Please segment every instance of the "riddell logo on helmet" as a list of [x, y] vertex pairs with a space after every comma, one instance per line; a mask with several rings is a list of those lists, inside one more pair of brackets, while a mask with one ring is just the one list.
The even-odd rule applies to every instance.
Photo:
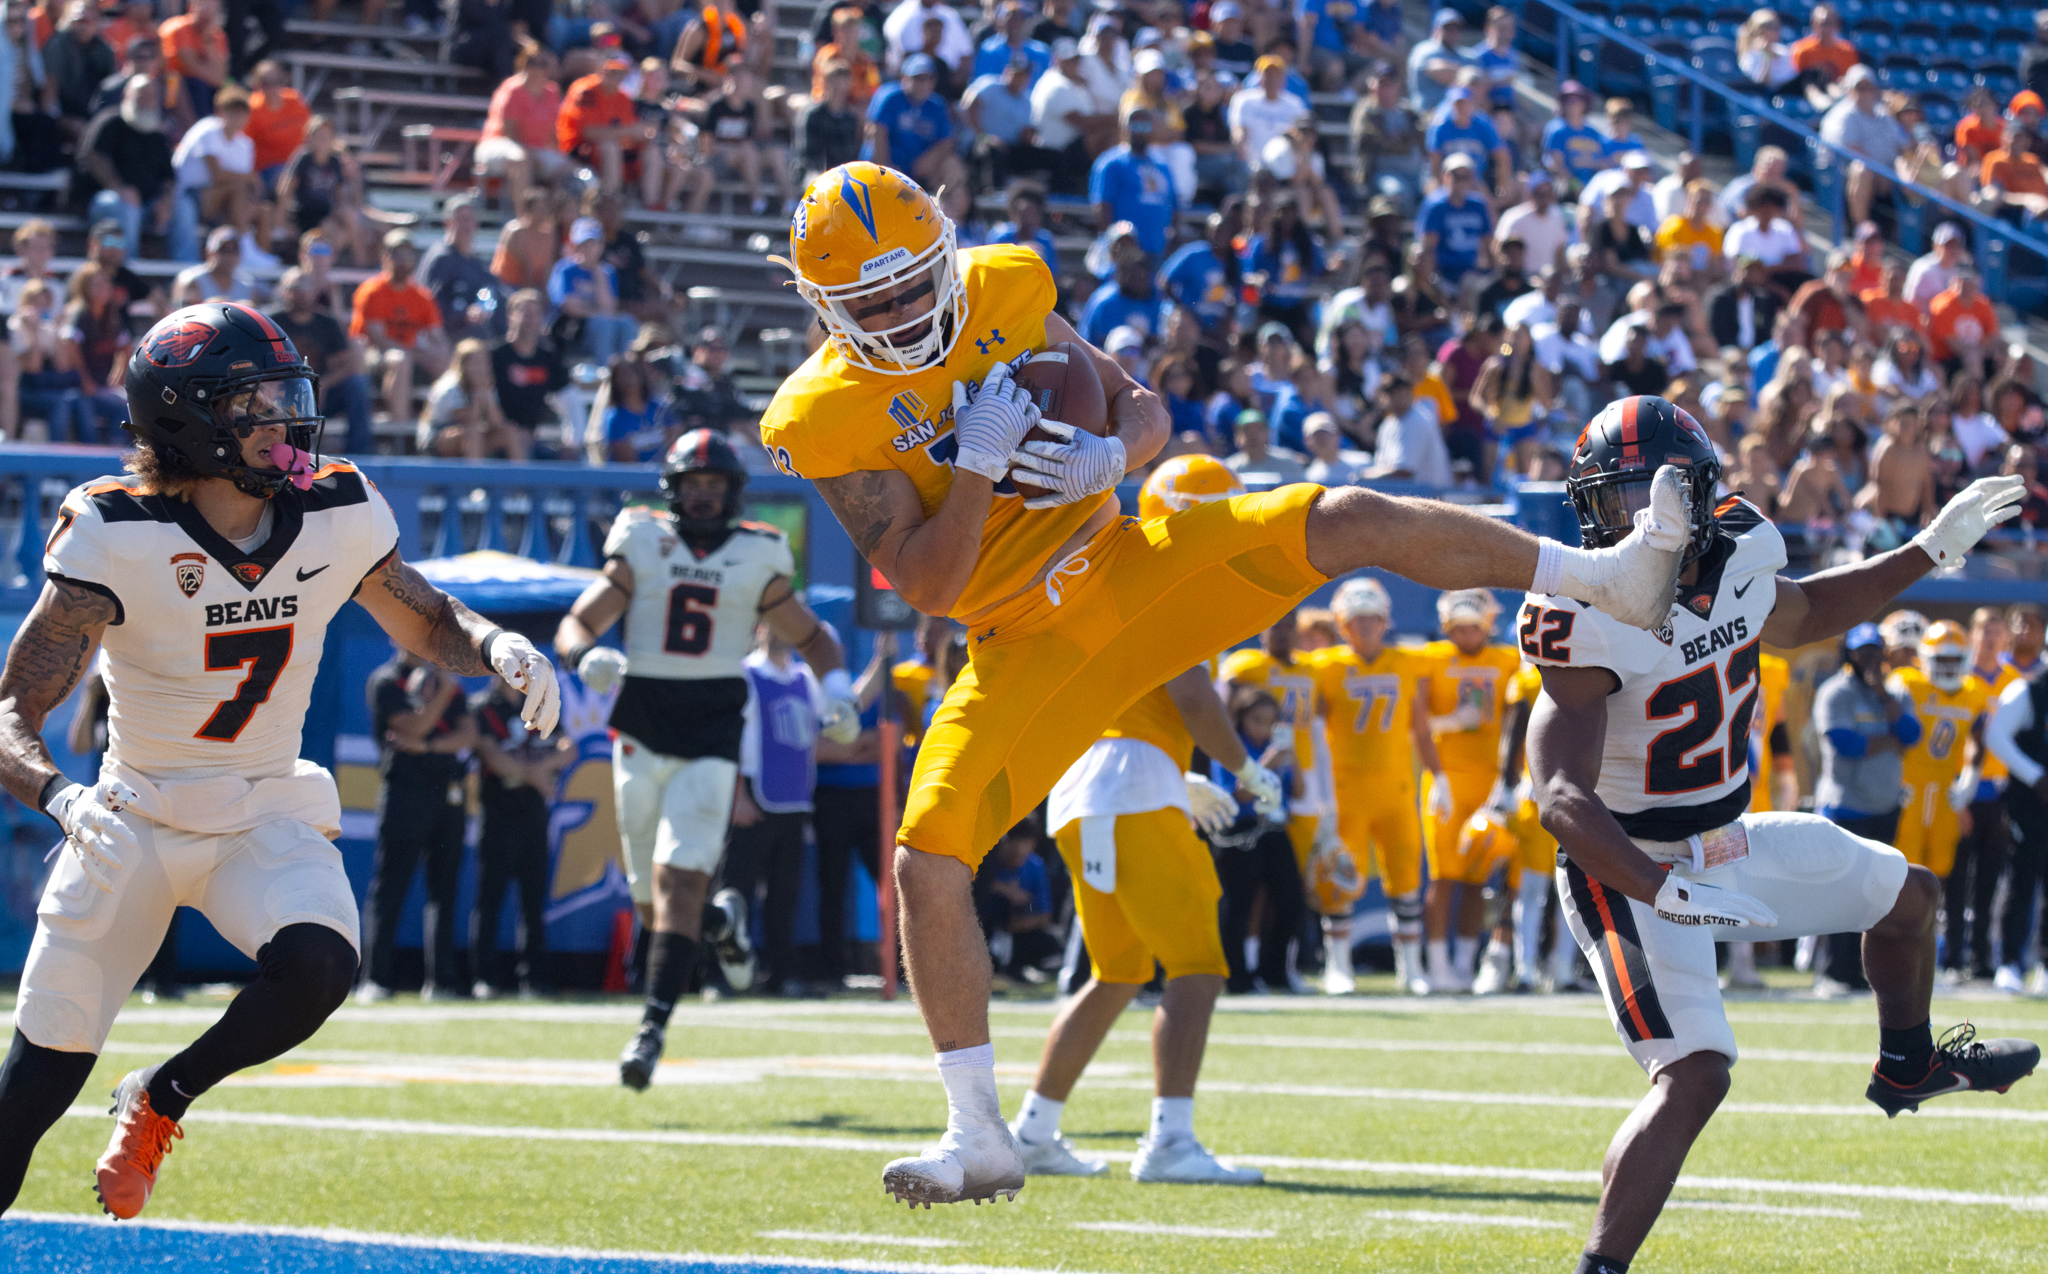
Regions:
[[889, 252], [864, 262], [861, 268], [861, 277], [864, 279], [875, 273], [886, 270], [909, 260], [912, 255], [908, 247], [899, 247]]

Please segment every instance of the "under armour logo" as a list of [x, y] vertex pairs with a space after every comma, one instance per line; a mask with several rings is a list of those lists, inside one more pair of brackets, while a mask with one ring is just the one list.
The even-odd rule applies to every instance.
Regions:
[[1000, 346], [1006, 343], [999, 329], [992, 329], [989, 338], [985, 340], [977, 338], [975, 342], [981, 354], [986, 355], [990, 352], [991, 346]]

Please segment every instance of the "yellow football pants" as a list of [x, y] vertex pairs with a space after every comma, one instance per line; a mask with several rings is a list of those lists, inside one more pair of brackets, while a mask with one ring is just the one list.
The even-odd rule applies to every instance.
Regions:
[[1556, 869], [1557, 841], [1541, 825], [1534, 800], [1523, 800], [1509, 825], [1517, 844], [1517, 852], [1510, 864], [1507, 883], [1510, 891], [1517, 889], [1522, 871], [1530, 871], [1549, 877]]
[[[1471, 861], [1459, 850], [1465, 823], [1481, 806], [1492, 790], [1498, 775], [1490, 771], [1446, 771], [1452, 798], [1452, 811], [1448, 820], [1424, 815], [1424, 827], [1431, 880], [1483, 884], [1499, 858], [1475, 854]], [[1424, 774], [1421, 807], [1428, 811], [1434, 784], [1434, 775]]]
[[[1185, 814], [1176, 807], [1103, 819], [1112, 826], [1084, 829], [1094, 819], [1074, 819], [1058, 830], [1055, 843], [1072, 876], [1076, 906], [1095, 981], [1141, 985], [1152, 980], [1155, 959], [1170, 978], [1193, 974], [1229, 975], [1221, 941], [1217, 905], [1222, 892], [1209, 849], [1194, 833]], [[1083, 879], [1081, 851], [1084, 833], [1113, 835], [1115, 850], [1114, 892], [1102, 893]]]
[[1939, 877], [1945, 878], [1952, 870], [1961, 833], [1958, 814], [1949, 804], [1947, 790], [1950, 780], [1936, 780], [1928, 782], [1904, 784], [1903, 794], [1905, 800], [1901, 811], [1895, 846], [1911, 864], [1925, 867]]
[[1368, 772], [1351, 773], [1335, 771], [1338, 834], [1363, 871], [1369, 862], [1371, 871], [1382, 880], [1384, 892], [1389, 898], [1414, 892], [1421, 886], [1422, 850], [1414, 786], [1404, 772], [1397, 783], [1389, 786], [1385, 777]]
[[977, 865], [1002, 834], [1043, 800], [1069, 765], [1133, 702], [1166, 679], [1274, 623], [1327, 579], [1309, 564], [1304, 525], [1322, 487], [1300, 484], [1205, 504], [1151, 522], [1120, 518], [1052, 569], [1044, 581], [976, 622], [970, 633], [971, 661], [942, 702], [919, 750], [897, 843]]
[[1297, 861], [1297, 868], [1305, 877], [1308, 861], [1313, 851], [1316, 836], [1321, 820], [1317, 815], [1291, 815], [1288, 822], [1287, 833]]

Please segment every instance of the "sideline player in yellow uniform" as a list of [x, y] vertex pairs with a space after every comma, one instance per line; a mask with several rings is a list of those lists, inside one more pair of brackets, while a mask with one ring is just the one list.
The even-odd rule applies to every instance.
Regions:
[[[1219, 832], [1238, 816], [1237, 801], [1191, 769], [1195, 746], [1233, 773], [1251, 774], [1259, 764], [1247, 754], [1216, 692], [1210, 663], [1191, 668], [1137, 700], [1068, 770], [1050, 794], [1048, 822], [1073, 879], [1076, 909], [1092, 968], [1092, 978], [1056, 1015], [1033, 1085], [1011, 1126], [1029, 1175], [1099, 1176], [1108, 1170], [1103, 1160], [1077, 1154], [1058, 1130], [1062, 1110], [1074, 1084], [1136, 993], [1163, 965], [1166, 987], [1154, 1015], [1153, 1050], [1156, 1090], [1149, 1127], [1129, 1171], [1139, 1182], [1259, 1184], [1262, 1172], [1223, 1165], [1194, 1137], [1193, 1100], [1213, 1008], [1228, 972], [1217, 918], [1221, 887], [1211, 854], [1190, 823]], [[1244, 490], [1236, 475], [1209, 456], [1170, 459], [1149, 477], [1139, 496], [1140, 516], [1150, 519]]]
[[[1509, 988], [1511, 970], [1513, 990], [1531, 992], [1546, 984], [1540, 976], [1543, 920], [1549, 905], [1558, 844], [1541, 825], [1527, 771], [1526, 738], [1530, 714], [1541, 691], [1541, 673], [1535, 666], [1524, 663], [1506, 681], [1496, 784], [1484, 805], [1466, 821], [1463, 835], [1470, 839], [1505, 838], [1512, 847], [1508, 854], [1505, 881], [1512, 904], [1495, 932], [1495, 941], [1474, 984], [1475, 994], [1491, 994]], [[1561, 907], [1555, 911], [1552, 968], [1547, 984], [1552, 991], [1571, 987], [1578, 953]], [[1504, 855], [1490, 849], [1485, 856], [1497, 861]]]
[[[1781, 737], [1786, 693], [1793, 679], [1789, 660], [1766, 651], [1759, 655], [1757, 710], [1752, 714], [1749, 747], [1749, 765], [1752, 783], [1751, 813], [1761, 813], [1779, 809], [1796, 810], [1796, 777], [1788, 739]], [[1728, 961], [1719, 981], [1723, 989], [1760, 990], [1766, 986], [1755, 967], [1755, 944], [1748, 942], [1728, 941]]]
[[[1990, 981], [1995, 975], [1990, 948], [1992, 906], [2009, 851], [2009, 834], [2002, 795], [2010, 773], [2002, 760], [1986, 747], [1978, 755], [1966, 829], [1958, 840], [1956, 860], [1944, 887], [1944, 932], [1941, 977], [1945, 985], [1956, 985], [1970, 979]], [[1987, 605], [1972, 612], [1969, 633], [1969, 675], [1987, 687], [1987, 703], [1996, 704], [2005, 687], [2022, 675], [2004, 658], [2010, 634], [2007, 611]]]
[[1982, 719], [1991, 700], [1989, 686], [1966, 672], [1969, 650], [1962, 626], [1944, 619], [1925, 630], [1918, 647], [1919, 666], [1893, 672], [1890, 687], [1908, 693], [1924, 728], [1921, 737], [1902, 755], [1902, 809], [1895, 847], [1914, 865], [1923, 866], [1945, 880], [1952, 870], [1970, 799], [1975, 795], [1976, 774], [1965, 772], [1966, 754], [1982, 753]]
[[[1011, 244], [958, 250], [951, 221], [906, 175], [859, 161], [813, 178], [793, 216], [787, 265], [828, 338], [781, 387], [762, 419], [762, 444], [782, 472], [813, 481], [863, 556], [919, 611], [957, 618], [968, 628], [972, 662], [949, 690], [920, 746], [898, 838], [895, 866], [907, 966], [948, 1097], [947, 1131], [934, 1148], [884, 1167], [885, 1191], [915, 1204], [1014, 1196], [1024, 1181], [1021, 1161], [998, 1104], [986, 1007], [990, 972], [970, 890], [975, 869], [990, 848], [1127, 706], [1170, 675], [1270, 624], [1330, 578], [1375, 565], [1435, 587], [1527, 587], [1579, 597], [1632, 625], [1662, 623], [1687, 532], [1676, 469], [1662, 465], [1635, 515], [1641, 526], [1608, 550], [1568, 548], [1447, 503], [1300, 484], [1204, 504], [1152, 521], [1120, 517], [1114, 489], [1127, 469], [1149, 463], [1169, 436], [1167, 408], [1103, 352], [1088, 349], [1110, 404], [1104, 437], [1045, 420], [1011, 371], [1036, 349], [1080, 338], [1055, 312], [1055, 281], [1037, 253]], [[1043, 493], [1020, 497], [1012, 471]]]
[[1426, 712], [1415, 710], [1436, 662], [1422, 651], [1385, 645], [1392, 605], [1384, 587], [1369, 577], [1345, 581], [1331, 603], [1348, 644], [1328, 651], [1313, 665], [1318, 707], [1331, 760], [1338, 835], [1357, 863], [1372, 862], [1395, 918], [1394, 946], [1398, 987], [1407, 992], [1426, 995], [1428, 986], [1420, 958], [1422, 933], [1421, 850], [1414, 771], [1418, 756], [1426, 770], [1440, 770]]
[[1223, 658], [1219, 680], [1225, 688], [1245, 683], [1268, 688], [1280, 703], [1282, 721], [1292, 728], [1305, 790], [1304, 795], [1290, 802], [1288, 832], [1299, 868], [1305, 870], [1322, 816], [1328, 810], [1328, 764], [1324, 750], [1315, 746], [1313, 668], [1318, 652], [1301, 649], [1297, 611], [1290, 611], [1260, 633], [1258, 646], [1231, 651]]
[[[1516, 647], [1488, 643], [1500, 610], [1494, 597], [1483, 589], [1441, 593], [1437, 602], [1439, 626], [1446, 639], [1429, 644], [1423, 651], [1433, 661], [1426, 712], [1441, 768], [1427, 775], [1423, 797], [1424, 827], [1430, 878], [1424, 909], [1428, 981], [1434, 994], [1471, 989], [1484, 911], [1483, 887], [1509, 844], [1503, 837], [1495, 851], [1492, 840], [1464, 836], [1465, 826], [1494, 789], [1500, 772], [1500, 730], [1506, 691], [1522, 660]], [[1462, 884], [1464, 892], [1453, 924], [1452, 903]]]

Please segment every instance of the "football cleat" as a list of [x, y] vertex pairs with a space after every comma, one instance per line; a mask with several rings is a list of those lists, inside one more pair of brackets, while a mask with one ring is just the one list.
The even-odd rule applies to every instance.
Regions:
[[2025, 993], [2025, 984], [2020, 967], [2016, 964], [2006, 964], [1998, 967], [1993, 979], [1993, 988], [1998, 991], [2016, 995]]
[[1140, 1140], [1138, 1151], [1130, 1167], [1132, 1180], [1147, 1183], [1256, 1185], [1264, 1183], [1263, 1173], [1256, 1169], [1231, 1167], [1220, 1162], [1193, 1137], [1183, 1135], [1156, 1139], [1148, 1136]]
[[117, 1122], [107, 1149], [97, 1162], [95, 1191], [105, 1211], [119, 1220], [133, 1219], [142, 1212], [152, 1194], [162, 1160], [172, 1148], [172, 1140], [184, 1138], [179, 1123], [156, 1113], [151, 1106], [146, 1086], [157, 1068], [152, 1067], [129, 1072], [114, 1089], [112, 1113]]
[[707, 909], [707, 920], [714, 914], [723, 917], [715, 932], [708, 924], [704, 936], [712, 942], [716, 958], [726, 981], [734, 992], [744, 992], [753, 986], [756, 969], [756, 959], [748, 922], [747, 903], [736, 889], [724, 888], [716, 892]]
[[976, 1120], [963, 1127], [949, 1125], [939, 1143], [917, 1155], [895, 1160], [884, 1166], [883, 1181], [884, 1192], [913, 1207], [973, 1200], [976, 1204], [997, 1197], [1013, 1200], [1025, 1184], [1025, 1168], [1015, 1139], [1006, 1123], [999, 1120]]
[[1503, 993], [1511, 988], [1513, 953], [1508, 945], [1496, 939], [1488, 947], [1472, 986], [1472, 993], [1476, 996], [1488, 996]]
[[620, 1078], [623, 1085], [635, 1091], [644, 1091], [648, 1086], [662, 1055], [665, 1042], [665, 1028], [644, 1021], [620, 1057]]
[[1899, 1085], [1874, 1070], [1865, 1096], [1892, 1118], [1903, 1110], [1916, 1111], [1926, 1099], [1966, 1091], [2006, 1092], [2014, 1083], [2032, 1073], [2040, 1059], [2040, 1047], [2033, 1042], [2019, 1039], [1977, 1040], [1974, 1026], [1967, 1021], [1945, 1032], [1936, 1046], [1925, 1077], [1910, 1085]]
[[391, 999], [394, 993], [386, 986], [367, 980], [359, 985], [355, 993], [356, 1004], [365, 1006], [377, 1004]]
[[1355, 994], [1357, 986], [1348, 931], [1343, 933], [1326, 932], [1324, 936], [1325, 946], [1325, 966], [1322, 978], [1322, 990], [1325, 995], [1340, 996]]
[[1035, 1142], [1024, 1139], [1013, 1125], [1012, 1131], [1027, 1175], [1083, 1177], [1097, 1177], [1109, 1171], [1106, 1161], [1076, 1153], [1071, 1143], [1064, 1136], [1055, 1136], [1050, 1141]]

